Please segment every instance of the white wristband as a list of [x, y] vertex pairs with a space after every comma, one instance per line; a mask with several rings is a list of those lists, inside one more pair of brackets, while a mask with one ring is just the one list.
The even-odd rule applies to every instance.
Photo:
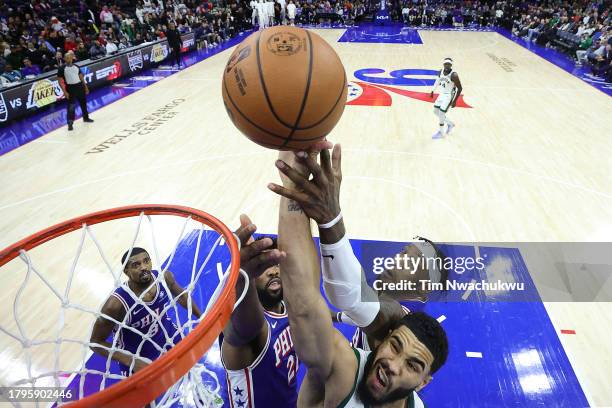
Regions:
[[342, 218], [342, 212], [340, 212], [334, 219], [327, 223], [323, 224], [318, 224], [318, 227], [323, 229], [327, 229], [331, 228], [337, 224]]

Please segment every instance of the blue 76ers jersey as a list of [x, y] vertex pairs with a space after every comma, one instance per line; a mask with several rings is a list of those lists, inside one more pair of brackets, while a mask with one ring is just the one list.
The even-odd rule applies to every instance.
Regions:
[[[353, 335], [351, 342], [352, 347], [361, 349], [367, 351], [371, 351], [370, 345], [367, 340], [367, 336], [365, 332], [359, 327], [357, 327]], [[423, 311], [425, 307], [426, 303], [418, 300], [412, 301], [405, 301], [399, 302], [402, 307], [406, 313]]]
[[[162, 353], [155, 345], [165, 350], [170, 349], [179, 339], [176, 327], [168, 315], [171, 309], [170, 304], [170, 295], [159, 282], [155, 282], [156, 294], [153, 300], [149, 302], [137, 301], [130, 294], [126, 281], [110, 295], [118, 299], [126, 310], [125, 325], [137, 330], [138, 333], [122, 327], [116, 328], [114, 333], [117, 337], [116, 347], [155, 361]], [[120, 364], [123, 375], [129, 375], [129, 368]], [[153, 315], [144, 307], [143, 302], [155, 313]], [[159, 275], [159, 271], [152, 271], [154, 279]], [[145, 340], [143, 335], [149, 333], [151, 340]], [[141, 351], [137, 350], [142, 342]], [[166, 340], [166, 333], [168, 337], [172, 340]]]
[[266, 344], [260, 354], [250, 366], [241, 370], [226, 370], [228, 389], [229, 407], [234, 408], [295, 408], [297, 404], [297, 374], [299, 366], [299, 361], [295, 352], [291, 336], [287, 313], [279, 314], [265, 311], [265, 315], [269, 328]]

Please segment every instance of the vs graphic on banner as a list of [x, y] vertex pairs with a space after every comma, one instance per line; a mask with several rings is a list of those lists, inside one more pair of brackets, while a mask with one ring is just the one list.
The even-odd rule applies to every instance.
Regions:
[[[438, 70], [424, 69], [404, 69], [392, 71], [387, 74], [386, 70], [377, 68], [368, 68], [355, 71], [354, 76], [358, 81], [349, 81], [348, 86], [348, 94], [347, 105], [368, 106], [392, 106], [392, 99], [391, 95], [395, 94], [433, 104], [437, 96], [430, 98], [429, 88], [434, 84], [439, 72]], [[464, 101], [463, 95], [460, 95], [457, 101], [456, 108], [473, 108]], [[426, 92], [409, 90], [400, 87], [428, 87]]]

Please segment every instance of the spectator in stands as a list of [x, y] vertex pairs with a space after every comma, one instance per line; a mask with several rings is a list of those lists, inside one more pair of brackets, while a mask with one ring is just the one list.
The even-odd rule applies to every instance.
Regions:
[[8, 64], [9, 64], [16, 69], [20, 69], [23, 65], [23, 59], [25, 55], [20, 44], [16, 44], [12, 49], [9, 54], [5, 57]]
[[118, 52], [118, 46], [114, 43], [115, 42], [108, 40], [105, 47], [106, 55], [110, 55]]
[[126, 37], [122, 37], [118, 45], [118, 49], [121, 50], [128, 48], [131, 46], [128, 41]]
[[140, 33], [136, 33], [135, 37], [132, 43], [133, 43], [134, 46], [140, 45], [144, 43], [145, 42]]
[[591, 51], [587, 53], [587, 57], [588, 61], [594, 64], [603, 56], [605, 49], [605, 45], [606, 44], [602, 43], [601, 39], [596, 39]]
[[51, 69], [55, 69], [60, 66], [63, 65], [64, 61], [62, 52], [58, 50], [59, 51], [56, 51], [55, 55], [51, 63]]
[[551, 41], [555, 38], [557, 31], [557, 27], [560, 21], [561, 20], [556, 16], [548, 20], [543, 30], [540, 34], [536, 39], [536, 43], [540, 45], [545, 46], [549, 45]]
[[109, 10], [108, 6], [103, 6], [102, 10], [99, 15], [101, 23], [109, 25], [112, 25], [114, 21], [113, 13]]
[[214, 32], [211, 26], [205, 17], [201, 25], [202, 33], [202, 37], [204, 40], [207, 47], [210, 48], [217, 46], [221, 42], [221, 38], [218, 34]]
[[90, 48], [89, 52], [90, 56], [91, 59], [95, 59], [103, 57], [106, 55], [106, 48], [102, 46], [99, 39], [97, 39]]
[[579, 49], [576, 52], [577, 64], [580, 65], [586, 61], [587, 55], [589, 51], [593, 44], [592, 38], [587, 35], [588, 34], [583, 34], [582, 39], [579, 45]]
[[525, 40], [530, 42], [535, 41], [540, 32], [544, 29], [545, 24], [545, 20], [542, 18], [536, 25], [531, 28], [528, 29], [528, 35], [524, 38]]
[[33, 41], [29, 41], [25, 50], [24, 51], [24, 56], [28, 58], [32, 63], [40, 66], [41, 64], [41, 58], [40, 53], [36, 48]]
[[75, 55], [78, 61], [82, 61], [86, 60], [90, 58], [89, 52], [85, 46], [84, 42], [81, 40], [82, 41], [78, 41], [76, 50], [75, 51]]
[[66, 37], [64, 44], [64, 51], [66, 52], [75, 50], [77, 46], [76, 40], [74, 34], [70, 34], [70, 35]]
[[63, 35], [57, 31], [50, 31], [52, 32], [48, 33], [47, 40], [53, 50], [62, 50], [64, 49], [64, 45], [65, 39]]
[[26, 57], [23, 61], [24, 66], [21, 70], [21, 73], [23, 77], [28, 77], [40, 75], [41, 71], [40, 66], [32, 64], [31, 60], [30, 59]]
[[138, 2], [138, 3], [135, 10], [135, 14], [137, 19], [141, 25], [145, 22], [143, 20], [144, 14], [144, 12], [143, 7], [141, 2]]
[[57, 17], [52, 17], [51, 20], [51, 29], [52, 27], [53, 31], [58, 32], [62, 31], [64, 26], [59, 20]]
[[596, 54], [593, 62], [592, 71], [593, 75], [601, 77], [605, 76], [606, 72], [609, 68], [612, 61], [612, 45], [606, 43], [603, 50], [600, 54]]
[[4, 86], [11, 83], [20, 81], [22, 78], [22, 74], [17, 70], [13, 69], [13, 66], [9, 63], [8, 62], [5, 66], [4, 72], [0, 76], [0, 81], [2, 81], [2, 85]]
[[32, 62], [42, 67], [43, 72], [46, 72], [48, 67], [53, 59], [54, 55], [47, 47], [44, 43], [38, 44], [37, 54], [29, 54], [31, 55], [25, 54], [30, 58]]
[[2, 50], [2, 57], [6, 58], [11, 52], [10, 46], [7, 42], [3, 42], [0, 49]]
[[295, 25], [296, 13], [296, 6], [293, 1], [294, 0], [289, 0], [289, 4], [287, 6], [287, 15], [289, 19], [289, 23], [292, 27], [293, 26]]
[[137, 31], [136, 28], [135, 22], [130, 20], [126, 20], [122, 26], [121, 29], [122, 36], [127, 38], [128, 42], [132, 42], [135, 38], [135, 35]]

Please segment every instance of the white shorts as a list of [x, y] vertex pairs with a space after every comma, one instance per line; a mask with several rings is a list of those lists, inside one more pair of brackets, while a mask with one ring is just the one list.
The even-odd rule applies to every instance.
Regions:
[[454, 93], [450, 93], [452, 94], [439, 94], [434, 104], [434, 107], [438, 108], [443, 112], [447, 112], [451, 106], [450, 107], [453, 97], [454, 97]]

